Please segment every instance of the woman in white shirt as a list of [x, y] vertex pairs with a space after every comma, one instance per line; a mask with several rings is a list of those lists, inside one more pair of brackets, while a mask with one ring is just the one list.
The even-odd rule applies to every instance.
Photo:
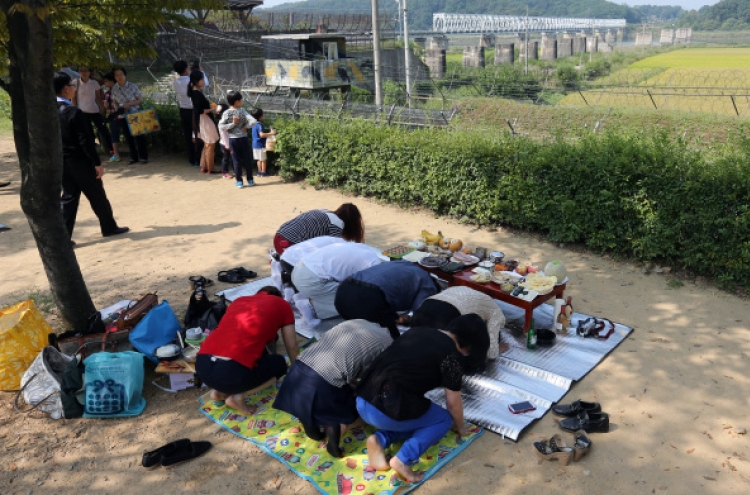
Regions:
[[110, 153], [111, 157], [115, 156], [112, 144], [112, 139], [104, 118], [105, 111], [102, 99], [100, 83], [90, 78], [91, 72], [88, 67], [82, 65], [77, 68], [81, 78], [76, 80], [76, 89], [75, 104], [84, 114], [89, 123], [94, 125], [98, 132], [101, 145], [104, 149]]

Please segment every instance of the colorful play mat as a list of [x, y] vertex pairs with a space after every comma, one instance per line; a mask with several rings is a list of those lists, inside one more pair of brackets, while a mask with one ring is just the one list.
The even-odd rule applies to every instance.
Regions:
[[[208, 393], [199, 399], [201, 406], [200, 411], [209, 418], [236, 435], [250, 441], [269, 455], [279, 460], [300, 477], [309, 481], [322, 493], [333, 495], [365, 494], [370, 495], [404, 494], [410, 492], [434, 474], [484, 433], [481, 427], [473, 427], [470, 435], [463, 438], [452, 430], [437, 444], [430, 448], [413, 468], [424, 471], [426, 475], [421, 483], [408, 484], [393, 471], [375, 471], [368, 467], [366, 439], [373, 431], [369, 426], [351, 429], [341, 438], [345, 456], [339, 459], [329, 455], [326, 450], [326, 440], [318, 442], [308, 438], [296, 418], [271, 406], [278, 392], [277, 385], [273, 385], [245, 399], [254, 411], [253, 417], [247, 417], [226, 406], [223, 401], [211, 400]], [[397, 444], [388, 449], [392, 453], [396, 453], [401, 444]]]

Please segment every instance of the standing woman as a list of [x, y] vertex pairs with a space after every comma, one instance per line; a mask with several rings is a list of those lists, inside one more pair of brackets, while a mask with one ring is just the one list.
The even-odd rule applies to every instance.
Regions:
[[201, 90], [205, 85], [205, 78], [203, 72], [197, 70], [191, 71], [187, 92], [193, 104], [193, 123], [196, 136], [202, 140], [204, 144], [200, 159], [200, 169], [201, 173], [213, 173], [215, 153], [215, 146], [219, 139], [218, 132], [214, 121], [212, 115], [215, 111], [215, 105], [212, 106]]
[[127, 81], [127, 73], [125, 69], [121, 67], [117, 67], [113, 71], [116, 83], [112, 89], [112, 95], [118, 106], [120, 114], [118, 118], [121, 128], [124, 132], [131, 156], [129, 163], [134, 164], [140, 160], [144, 164], [148, 163], [148, 157], [147, 142], [144, 135], [134, 136], [131, 133], [124, 114], [134, 113], [140, 111], [140, 106], [143, 102], [143, 98], [137, 86]]

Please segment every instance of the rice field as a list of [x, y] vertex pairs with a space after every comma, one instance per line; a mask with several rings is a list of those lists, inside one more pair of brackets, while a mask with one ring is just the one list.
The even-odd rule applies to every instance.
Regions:
[[673, 110], [750, 117], [750, 48], [684, 48], [646, 58], [595, 83], [602, 85], [600, 89], [571, 93], [557, 104], [565, 106], [598, 106], [644, 108], [655, 110]]

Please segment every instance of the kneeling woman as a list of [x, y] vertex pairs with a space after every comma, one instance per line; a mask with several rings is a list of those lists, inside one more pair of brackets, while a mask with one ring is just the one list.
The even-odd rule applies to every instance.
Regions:
[[228, 406], [249, 415], [253, 413], [244, 403], [244, 396], [247, 392], [264, 384], [273, 378], [279, 378], [287, 372], [287, 366], [283, 356], [266, 352], [266, 345], [274, 342], [279, 331], [290, 360], [294, 363], [299, 353], [294, 324], [294, 316], [291, 306], [283, 299], [279, 290], [271, 286], [262, 288], [255, 296], [240, 297], [230, 304], [218, 326], [202, 344], [196, 360], [196, 370], [202, 381], [212, 388], [211, 399], [224, 400]]
[[[351, 320], [340, 324], [323, 334], [291, 367], [281, 387], [273, 407], [287, 412], [300, 420], [308, 437], [319, 441], [328, 436], [327, 450], [332, 456], [341, 457], [342, 453], [339, 444], [340, 436], [359, 419], [356, 407], [353, 385], [367, 367], [392, 341], [386, 329], [365, 320]], [[320, 430], [321, 426], [326, 430], [324, 435]]]
[[[409, 483], [423, 480], [424, 473], [413, 471], [411, 467], [427, 449], [442, 439], [452, 426], [461, 436], [469, 433], [464, 421], [461, 387], [465, 364], [475, 365], [477, 361], [483, 362], [489, 346], [489, 339], [485, 323], [479, 316], [471, 314], [456, 318], [444, 331], [426, 327], [413, 328], [399, 338], [377, 358], [365, 373], [357, 390], [357, 409], [363, 420], [379, 429], [367, 441], [369, 466], [377, 470], [393, 469]], [[445, 389], [447, 411], [423, 396], [437, 386]], [[401, 440], [406, 440], [397, 454], [388, 461], [384, 451], [393, 443]]]

